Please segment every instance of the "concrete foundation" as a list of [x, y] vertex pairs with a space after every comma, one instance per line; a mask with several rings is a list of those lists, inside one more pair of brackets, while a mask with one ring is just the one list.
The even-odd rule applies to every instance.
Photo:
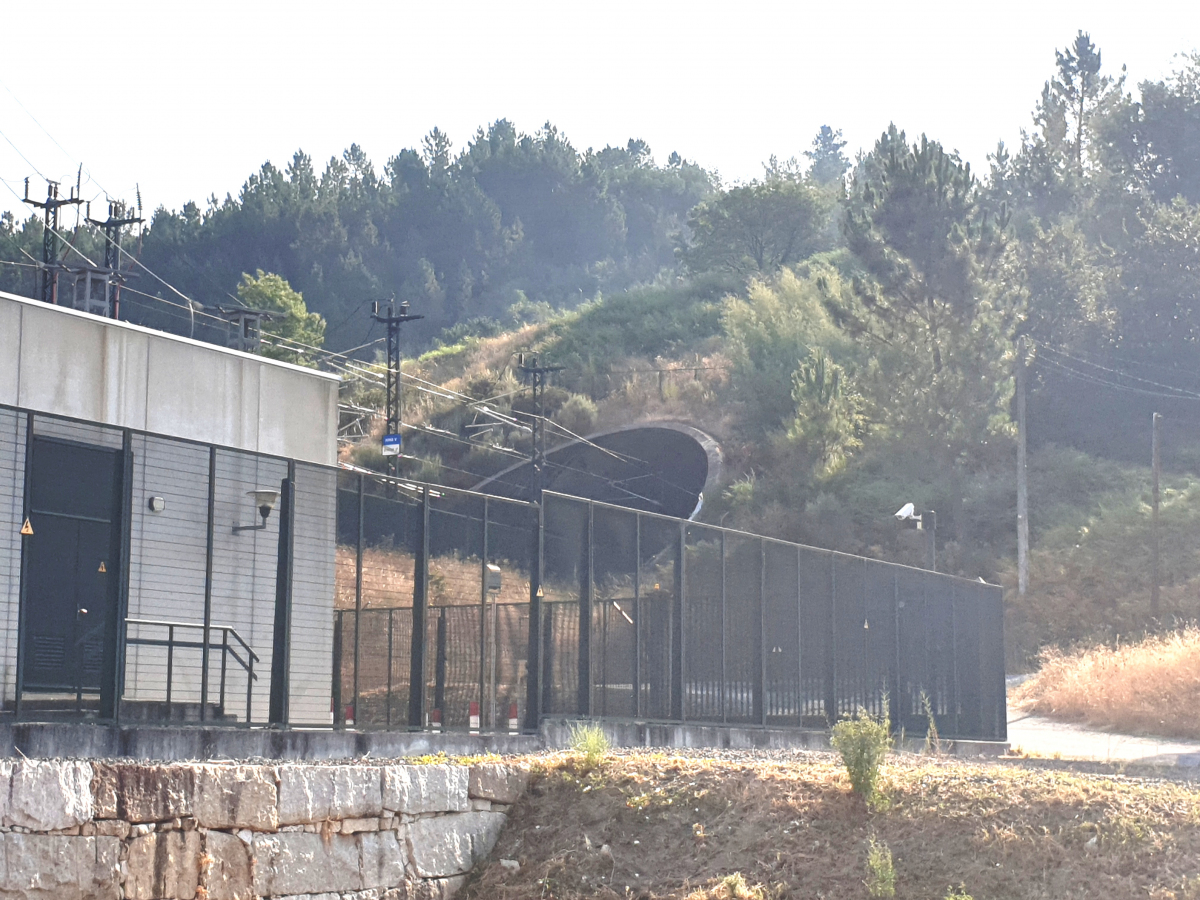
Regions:
[[[387, 759], [438, 754], [469, 756], [489, 753], [511, 755], [570, 748], [577, 719], [544, 720], [538, 734], [527, 735], [412, 732], [370, 732], [319, 730], [275, 730], [209, 727], [116, 726], [63, 723], [0, 723], [0, 758], [137, 759], [163, 761], [268, 759], [273, 760], [324, 761], [371, 758]], [[828, 732], [819, 730], [779, 729], [693, 724], [673, 724], [607, 720], [600, 723], [614, 747], [762, 750], [830, 750]], [[959, 756], [1001, 756], [1010, 749], [1007, 742], [950, 740], [941, 742], [941, 752]], [[905, 740], [902, 749], [921, 750], [923, 738]]]

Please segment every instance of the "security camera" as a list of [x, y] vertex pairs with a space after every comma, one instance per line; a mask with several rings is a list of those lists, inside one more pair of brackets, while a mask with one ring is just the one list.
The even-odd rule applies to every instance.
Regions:
[[906, 504], [894, 514], [897, 519], [902, 521], [914, 518], [915, 508], [914, 503], [910, 502]]

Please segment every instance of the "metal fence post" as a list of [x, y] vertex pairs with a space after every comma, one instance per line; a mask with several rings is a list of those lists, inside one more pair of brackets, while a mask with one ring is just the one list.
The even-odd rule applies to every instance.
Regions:
[[435, 678], [434, 709], [441, 714], [444, 723], [446, 720], [445, 697], [447, 657], [447, 626], [446, 609], [443, 605], [439, 610], [436, 627]]
[[642, 648], [642, 619], [640, 578], [641, 516], [635, 512], [634, 594], [633, 615], [634, 639], [633, 643], [634, 655], [632, 676], [634, 693], [633, 702], [634, 715], [639, 718], [643, 715], [642, 702], [642, 675], [641, 670]]
[[796, 644], [797, 650], [797, 719], [796, 724], [799, 728], [803, 725], [805, 701], [803, 669], [803, 636], [804, 632], [803, 615], [803, 595], [801, 573], [802, 565], [801, 560], [803, 551], [801, 547], [796, 546], [797, 622]]
[[209, 446], [209, 452], [205, 572], [202, 647], [200, 704], [200, 722], [205, 722], [207, 718], [209, 675], [210, 670], [209, 647], [211, 640], [211, 621], [214, 553], [215, 478], [216, 472], [216, 446]]
[[681, 721], [686, 721], [686, 706], [685, 693], [686, 683], [684, 611], [686, 584], [685, 572], [686, 558], [686, 522], [681, 521], [679, 527], [674, 576], [674, 600], [672, 614], [672, 632], [673, 649], [671, 675], [672, 686], [671, 701], [671, 718]]
[[[394, 638], [394, 609], [388, 609], [387, 646], [387, 668], [385, 701], [386, 705], [385, 716], [385, 729], [391, 730], [392, 711]], [[358, 713], [355, 709], [356, 721], [356, 726], [359, 720], [357, 718]]]
[[727, 722], [727, 695], [728, 691], [727, 654], [727, 634], [728, 628], [726, 586], [726, 534], [722, 529], [719, 542], [720, 554], [721, 606], [721, 685], [720, 708], [722, 724]]
[[361, 620], [363, 592], [364, 513], [364, 474], [358, 473], [357, 516], [355, 570], [355, 611], [353, 635], [353, 661], [354, 669], [352, 687], [352, 698], [355, 726], [359, 728], [360, 677]]
[[900, 612], [901, 606], [899, 582], [899, 572], [893, 571], [893, 613], [894, 627], [893, 634], [894, 652], [892, 665], [891, 686], [889, 712], [893, 732], [897, 732], [903, 725], [901, 718], [900, 692], [901, 688], [901, 642], [900, 627], [901, 619]]
[[426, 704], [425, 649], [427, 633], [429, 543], [429, 487], [424, 486], [421, 496], [421, 514], [417, 557], [414, 568], [414, 586], [410, 664], [410, 681], [408, 725], [417, 729], [425, 727]]
[[951, 632], [952, 698], [953, 733], [955, 737], [959, 736], [959, 713], [961, 702], [958, 669], [958, 653], [957, 604], [958, 596], [957, 585], [951, 583]]
[[331, 710], [334, 729], [342, 729], [345, 725], [342, 701], [342, 689], [343, 626], [344, 610], [336, 610], [334, 619], [332, 680], [331, 687]]
[[526, 712], [524, 730], [528, 732], [536, 732], [540, 723], [541, 704], [542, 622], [542, 555], [543, 521], [541, 504], [531, 504], [531, 536], [530, 595], [529, 626], [526, 668]]
[[578, 643], [578, 673], [577, 706], [580, 715], [590, 717], [592, 712], [591, 630], [593, 611], [593, 546], [594, 524], [593, 506], [589, 501], [586, 508], [587, 513], [581, 557]]
[[276, 591], [268, 723], [287, 727], [288, 722], [289, 686], [290, 628], [291, 621], [295, 510], [295, 460], [289, 460], [287, 474], [281, 485]]
[[485, 723], [495, 730], [496, 726], [496, 716], [493, 703], [488, 714], [484, 712], [489, 706], [487, 702], [487, 675], [489, 638], [488, 605], [488, 513], [488, 498], [484, 496], [481, 521], [480, 582], [481, 598], [480, 611], [478, 692], [481, 724]]
[[831, 552], [829, 556], [830, 566], [830, 593], [829, 616], [827, 624], [827, 652], [825, 680], [825, 697], [824, 702], [827, 721], [831, 726], [838, 721], [837, 662], [837, 599], [836, 554]]
[[766, 541], [763, 537], [760, 541], [760, 578], [759, 589], [760, 613], [758, 627], [758, 649], [759, 665], [756, 672], [758, 683], [755, 693], [755, 699], [758, 709], [754, 711], [754, 716], [762, 726], [766, 727], [769, 705], [767, 695], [768, 676], [767, 672], [768, 656], [766, 646], [767, 634], [766, 587]]

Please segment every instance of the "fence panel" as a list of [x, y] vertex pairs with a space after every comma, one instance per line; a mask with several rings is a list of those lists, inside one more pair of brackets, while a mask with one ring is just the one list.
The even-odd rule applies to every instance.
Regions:
[[800, 578], [796, 549], [793, 545], [767, 540], [764, 549], [765, 568], [764, 579], [766, 654], [766, 723], [775, 726], [797, 726], [801, 724], [802, 708]]
[[731, 532], [725, 540], [725, 621], [726, 637], [725, 694], [726, 721], [749, 724], [761, 724], [763, 715], [762, 678], [763, 663], [762, 650], [762, 539]]
[[639, 516], [639, 568], [638, 573], [640, 606], [637, 618], [639, 629], [640, 672], [638, 715], [659, 720], [672, 718], [675, 673], [678, 648], [674, 637], [677, 600], [676, 587], [680, 531], [678, 520], [643, 514]]
[[639, 517], [634, 511], [597, 506], [593, 511], [593, 570], [594, 582], [592, 648], [592, 668], [594, 711], [601, 716], [630, 718], [638, 714], [634, 687], [639, 681], [638, 630], [640, 618]]
[[484, 584], [484, 501], [482, 496], [451, 491], [430, 492], [429, 503], [428, 617], [426, 621], [425, 683], [431, 711], [446, 729], [468, 729], [473, 715], [479, 718], [483, 702], [484, 660], [484, 623], [487, 599]]
[[897, 679], [897, 695], [895, 700], [896, 720], [893, 725], [913, 735], [926, 731], [929, 716], [938, 702], [937, 665], [930, 655], [934, 644], [927, 622], [927, 575], [921, 571], [909, 568], [899, 568], [896, 574], [899, 602], [897, 618], [899, 630], [899, 667]]
[[958, 733], [958, 698], [954, 630], [954, 584], [950, 580], [926, 578], [924, 584], [924, 630], [926, 638], [927, 681], [925, 687], [939, 734], [949, 737]]
[[547, 495], [544, 502], [543, 581], [542, 713], [552, 715], [587, 715], [587, 683], [580, 694], [580, 644], [589, 626], [580, 619], [586, 612], [589, 584], [589, 508], [586, 502], [555, 495]]
[[836, 658], [833, 641], [834, 625], [834, 554], [809, 548], [796, 547], [800, 597], [800, 660], [802, 683], [802, 726], [821, 727], [836, 717], [834, 697], [834, 666]]
[[[486, 555], [488, 562], [501, 569], [502, 589], [493, 596], [494, 609], [488, 636], [495, 634], [494, 651], [488, 654], [489, 691], [487, 720], [496, 729], [506, 729], [511, 718], [520, 721], [526, 703], [530, 584], [536, 523], [527, 504], [496, 498], [487, 498], [485, 502], [487, 529]], [[495, 712], [492, 716], [493, 696]]]
[[896, 676], [896, 571], [899, 567], [879, 561], [870, 560], [864, 563], [864, 596], [865, 612], [863, 625], [865, 650], [862, 664], [865, 688], [863, 705], [875, 716], [891, 715], [894, 705], [892, 698]]
[[[361, 615], [357, 621], [359, 634], [357, 696], [350, 694], [356, 728], [394, 728], [407, 726], [411, 693], [411, 659], [414, 592], [417, 588], [416, 565], [421, 548], [421, 497], [420, 492], [367, 478], [363, 487], [362, 532]], [[343, 615], [343, 633], [355, 624], [354, 615]], [[339, 511], [339, 530], [343, 518]]]
[[724, 690], [725, 656], [723, 531], [706, 526], [690, 524], [686, 527], [684, 631], [685, 656], [684, 689], [684, 719], [694, 721], [725, 721]]

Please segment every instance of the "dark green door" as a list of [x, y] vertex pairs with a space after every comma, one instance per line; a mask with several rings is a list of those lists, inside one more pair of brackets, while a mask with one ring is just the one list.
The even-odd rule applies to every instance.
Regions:
[[115, 661], [120, 567], [121, 451], [44, 438], [33, 439], [29, 520], [34, 533], [26, 538], [24, 576], [23, 691], [75, 695], [76, 699], [98, 694]]

